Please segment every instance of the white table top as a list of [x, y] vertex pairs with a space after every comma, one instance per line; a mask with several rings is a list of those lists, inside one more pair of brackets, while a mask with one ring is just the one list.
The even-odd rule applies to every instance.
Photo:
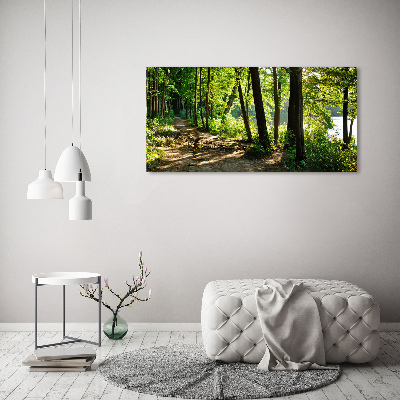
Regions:
[[40, 273], [32, 275], [32, 282], [35, 283], [35, 279], [38, 278], [38, 284], [53, 285], [68, 285], [73, 284], [98, 283], [98, 280], [101, 274], [88, 272], [50, 272], [48, 273]]

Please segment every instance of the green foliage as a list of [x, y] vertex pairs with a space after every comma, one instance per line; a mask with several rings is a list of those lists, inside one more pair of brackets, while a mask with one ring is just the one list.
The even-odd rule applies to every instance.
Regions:
[[[217, 118], [209, 119], [209, 131], [211, 134], [218, 135], [222, 137], [237, 140], [247, 140], [247, 136], [246, 131], [242, 117], [235, 118], [229, 114], [222, 118]], [[256, 124], [252, 121], [249, 121], [250, 128], [252, 132], [252, 135], [258, 137]], [[206, 131], [205, 126], [202, 126], [201, 121], [200, 113], [198, 113], [197, 118], [199, 130]], [[186, 111], [182, 110], [179, 114], [181, 118], [186, 118]], [[190, 118], [188, 115], [188, 119], [193, 126], [194, 124], [194, 117]]]
[[224, 119], [214, 119], [209, 122], [210, 128], [210, 132], [214, 134], [219, 135], [225, 138], [235, 139], [240, 140], [246, 140], [246, 132], [243, 120], [241, 117], [235, 119], [232, 115], [228, 114]]
[[[278, 142], [276, 145], [277, 146], [273, 145], [273, 147], [284, 147], [286, 143], [287, 133], [287, 128], [286, 124], [281, 124], [283, 125], [279, 125], [278, 132], [279, 135]], [[274, 143], [274, 127], [272, 126], [268, 126], [268, 133], [270, 141], [270, 143]]]
[[308, 170], [313, 171], [329, 171], [334, 172], [357, 171], [357, 147], [353, 141], [346, 150], [343, 140], [334, 139], [330, 138], [324, 130], [320, 129], [311, 131], [305, 134], [306, 161]]
[[349, 112], [349, 119], [354, 120], [357, 116], [357, 68], [353, 67], [349, 68], [343, 67], [312, 67], [303, 69], [303, 87], [304, 109], [304, 115], [312, 115], [314, 116], [324, 114], [326, 118], [330, 118], [330, 112], [327, 111], [326, 107], [343, 107], [343, 96], [344, 88], [347, 87], [349, 96], [348, 100]]
[[176, 130], [173, 126], [173, 114], [167, 114], [164, 116], [158, 116], [154, 118], [148, 118], [146, 122], [146, 160], [147, 170], [151, 170], [160, 165], [165, 155], [165, 153], [157, 147], [164, 147], [168, 146], [168, 141], [174, 134]]
[[[274, 103], [275, 105], [274, 96], [274, 88], [273, 71], [272, 67], [264, 67], [259, 69], [260, 81], [262, 88], [262, 92], [264, 104], [266, 105], [265, 110], [267, 123], [273, 123]], [[280, 97], [280, 108], [282, 109], [284, 104], [289, 98], [290, 85], [289, 84], [289, 72], [284, 68], [277, 68], [277, 76], [278, 80], [281, 84], [280, 92], [278, 89], [278, 97]]]
[[258, 143], [253, 143], [245, 152], [245, 157], [253, 159], [262, 158], [263, 158], [268, 154], [264, 147], [262, 146], [257, 142]]
[[[306, 159], [299, 164], [295, 164], [296, 147], [285, 147], [287, 153], [285, 163], [286, 170], [295, 171], [334, 172], [357, 171], [357, 146], [354, 137], [347, 149], [343, 141], [328, 135], [326, 125], [323, 120], [318, 122], [314, 120], [314, 124], [308, 124], [308, 129], [305, 129], [305, 149]], [[279, 126], [279, 139], [278, 146], [283, 147], [287, 141], [287, 130], [285, 125]]]
[[146, 160], [147, 170], [150, 171], [154, 169], [159, 166], [162, 162], [163, 158], [165, 157], [165, 153], [160, 149], [151, 146], [147, 146], [146, 149]]

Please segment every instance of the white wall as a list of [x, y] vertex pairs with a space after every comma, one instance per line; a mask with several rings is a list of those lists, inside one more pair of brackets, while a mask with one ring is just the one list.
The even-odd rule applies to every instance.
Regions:
[[[318, 277], [351, 281], [371, 292], [381, 304], [383, 322], [400, 321], [399, 173], [400, 169], [399, 109], [400, 77], [399, 72], [400, 2], [367, 0], [322, 1], [318, 0], [183, 1], [82, 0], [82, 146], [91, 167], [93, 181], [87, 184], [87, 195], [93, 199], [93, 221], [68, 221], [68, 200], [74, 192], [73, 184], [64, 184], [65, 201], [26, 201], [26, 188], [43, 166], [43, 33], [41, 0], [0, 0], [0, 165], [1, 169], [0, 230], [0, 322], [33, 322], [33, 294], [32, 273], [44, 271], [97, 271], [110, 278], [110, 284], [122, 290], [124, 281], [137, 271], [137, 252], [143, 250], [145, 264], [153, 271], [148, 281], [154, 295], [150, 302], [136, 305], [122, 314], [131, 322], [199, 322], [202, 291], [207, 282], [214, 279], [264, 277]], [[145, 173], [145, 66], [297, 66], [357, 66], [359, 73], [359, 172], [346, 174], [334, 173]], [[48, 0], [48, 21], [48, 168], [54, 170], [58, 157], [71, 140], [71, 88], [70, 3], [60, 0]], [[39, 288], [40, 321], [61, 321], [61, 288]], [[96, 305], [78, 295], [76, 287], [68, 287], [69, 321], [95, 321]]]

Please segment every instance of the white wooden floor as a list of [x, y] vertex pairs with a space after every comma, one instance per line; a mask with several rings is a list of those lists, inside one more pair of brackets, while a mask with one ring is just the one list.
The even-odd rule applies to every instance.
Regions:
[[[66, 399], [76, 400], [83, 399], [89, 400], [100, 399], [108, 400], [119, 399], [158, 400], [156, 396], [140, 395], [132, 391], [120, 389], [100, 379], [95, 371], [100, 361], [111, 355], [140, 348], [145, 348], [173, 343], [201, 343], [201, 332], [133, 332], [120, 341], [112, 341], [107, 338], [103, 339], [102, 346], [98, 351], [97, 359], [93, 365], [93, 372], [29, 372], [28, 367], [21, 367], [21, 361], [34, 351], [34, 332], [0, 332], [0, 399], [16, 400], [29, 399], [47, 399], [51, 400]], [[400, 399], [400, 332], [381, 332], [381, 351], [378, 358], [372, 362], [364, 365], [342, 364], [342, 374], [337, 382], [318, 390], [288, 397], [281, 397], [280, 399], [334, 400], [353, 399]], [[41, 332], [39, 338], [39, 344], [57, 342], [61, 340], [60, 333], [54, 332]], [[69, 332], [71, 336], [80, 337], [91, 340], [97, 340], [97, 333], [90, 333], [80, 334], [76, 332]]]

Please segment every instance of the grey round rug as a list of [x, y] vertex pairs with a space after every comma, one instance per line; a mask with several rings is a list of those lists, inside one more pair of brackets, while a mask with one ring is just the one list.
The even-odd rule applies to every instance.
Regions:
[[225, 363], [208, 359], [201, 345], [171, 345], [133, 351], [108, 358], [99, 365], [99, 374], [107, 381], [117, 386], [142, 393], [150, 394], [167, 397], [178, 397], [190, 399], [254, 399], [288, 395], [316, 389], [334, 382], [341, 375], [339, 370], [272, 371], [257, 371], [257, 364], [237, 363]]

